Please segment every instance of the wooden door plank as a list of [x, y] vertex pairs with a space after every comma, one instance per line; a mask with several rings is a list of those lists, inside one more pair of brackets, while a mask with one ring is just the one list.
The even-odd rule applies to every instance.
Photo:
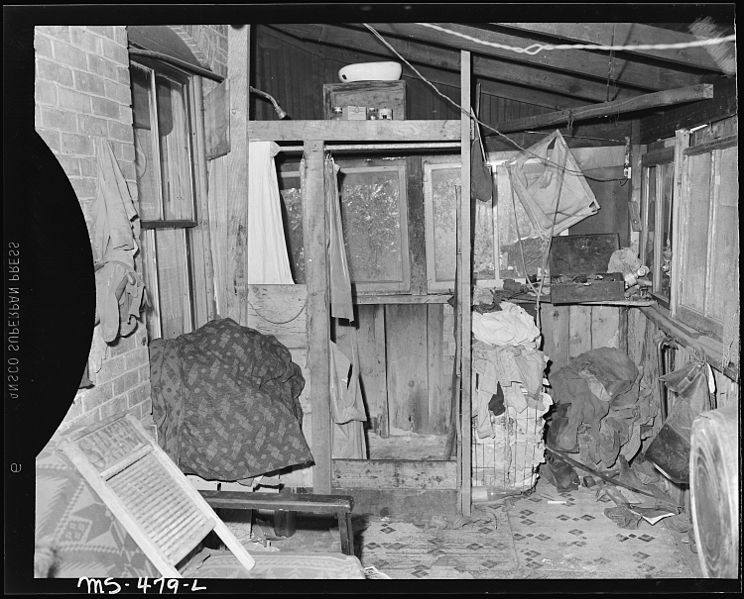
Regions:
[[427, 362], [426, 358], [427, 342], [426, 320], [427, 310], [426, 305], [387, 305], [385, 309], [388, 396], [390, 427], [406, 431], [423, 432], [428, 424], [428, 411]]
[[588, 351], [592, 348], [591, 325], [592, 306], [572, 305], [569, 308], [569, 358], [573, 358], [584, 352]]
[[370, 420], [370, 428], [381, 437], [385, 438], [389, 436], [388, 410], [388, 396], [386, 372], [385, 313], [384, 306], [380, 305], [364, 305], [357, 308], [359, 325], [358, 338], [359, 350], [361, 383]]
[[541, 320], [543, 328], [543, 334], [545, 339], [543, 352], [547, 354], [550, 360], [549, 373], [554, 372], [561, 367], [566, 365], [569, 360], [569, 306], [557, 306], [550, 304], [544, 304], [541, 309]]
[[451, 398], [450, 394], [445, 392], [444, 377], [450, 378], [450, 371], [446, 366], [443, 349], [444, 341], [443, 317], [444, 313], [442, 304], [427, 305], [427, 332], [428, 392], [429, 398], [428, 411], [429, 419], [427, 429], [423, 432], [441, 434], [446, 432]]
[[609, 306], [591, 306], [591, 348], [609, 347], [620, 348], [620, 311], [624, 308]]

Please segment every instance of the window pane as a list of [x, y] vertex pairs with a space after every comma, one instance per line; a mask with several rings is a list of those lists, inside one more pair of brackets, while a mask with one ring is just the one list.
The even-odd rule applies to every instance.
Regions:
[[659, 191], [659, 200], [661, 203], [661, 225], [660, 230], [662, 254], [660, 258], [661, 263], [660, 272], [660, 279], [656, 288], [657, 292], [668, 300], [670, 296], [670, 280], [672, 249], [671, 241], [672, 237], [672, 214], [673, 180], [674, 166], [672, 162], [658, 166], [661, 177], [661, 188]]
[[139, 202], [139, 209], [141, 220], [157, 220], [162, 218], [162, 214], [158, 181], [157, 162], [153, 160], [154, 152], [150, 104], [152, 99], [150, 80], [151, 73], [148, 69], [132, 66], [131, 71], [132, 100], [134, 123], [135, 145], [135, 162]]
[[[353, 282], [404, 282], [403, 252], [404, 248], [403, 231], [401, 225], [401, 184], [406, 184], [398, 168], [381, 170], [374, 167], [362, 169], [342, 169], [340, 187], [341, 213], [350, 274]], [[405, 246], [405, 258], [408, 259], [408, 252]]]
[[432, 168], [431, 172], [432, 202], [434, 226], [434, 249], [435, 281], [454, 281], [456, 264], [456, 225], [455, 186], [460, 184], [460, 172], [459, 168]]
[[172, 338], [192, 330], [192, 322], [190, 288], [188, 265], [188, 252], [185, 229], [163, 229], [156, 232], [156, 246], [161, 327], [163, 338]]
[[285, 236], [287, 243], [293, 277], [296, 283], [305, 283], [305, 268], [304, 255], [302, 197], [302, 193], [298, 177], [280, 177], [280, 193], [283, 204], [283, 216]]
[[644, 169], [644, 180], [646, 199], [644, 206], [645, 213], [642, 217], [645, 219], [646, 227], [645, 246], [641, 257], [645, 265], [649, 267], [651, 278], [655, 278], [656, 272], [654, 261], [655, 227], [656, 201], [656, 166], [651, 166]]
[[704, 305], [709, 226], [711, 154], [705, 153], [687, 156], [688, 166], [689, 204], [686, 211], [686, 221], [681, 226], [685, 227], [686, 246], [684, 250], [684, 264], [683, 271], [680, 275], [681, 305], [695, 309], [702, 314], [704, 310]]
[[156, 81], [158, 112], [158, 131], [160, 139], [160, 150], [164, 212], [164, 219], [194, 219], [194, 203], [192, 187], [192, 178], [188, 112], [186, 101], [186, 86], [162, 74], [156, 74]]
[[739, 232], [738, 209], [738, 164], [737, 147], [731, 147], [715, 153], [716, 159], [720, 160], [718, 196], [713, 233], [711, 240], [713, 246], [711, 250], [710, 279], [709, 289], [712, 290], [706, 299], [706, 312], [726, 327], [731, 325], [727, 321], [727, 306], [731, 307], [738, 304], [738, 279], [735, 272], [738, 255]]

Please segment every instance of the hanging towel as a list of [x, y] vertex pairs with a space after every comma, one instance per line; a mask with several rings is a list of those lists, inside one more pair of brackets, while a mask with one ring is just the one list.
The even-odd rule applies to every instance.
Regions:
[[329, 341], [330, 345], [331, 376], [330, 391], [331, 412], [333, 420], [332, 434], [333, 438], [332, 456], [335, 458], [366, 459], [366, 443], [363, 430], [363, 422], [367, 421], [359, 378], [359, 360], [356, 330], [352, 328], [350, 338], [352, 346], [352, 359], [351, 361], [336, 343]]
[[119, 335], [126, 336], [135, 329], [143, 305], [144, 285], [140, 274], [135, 271], [134, 257], [138, 251], [136, 237], [140, 234], [136, 211], [125, 180], [110, 146], [106, 140], [100, 137], [95, 140], [97, 164], [97, 189], [93, 208], [94, 222], [93, 251], [96, 264], [95, 278], [96, 290], [96, 325], [94, 329], [94, 340], [89, 363], [93, 368], [94, 372], [98, 372], [103, 357], [101, 339], [107, 343], [113, 342]]
[[294, 284], [291, 271], [283, 225], [280, 196], [274, 158], [280, 147], [272, 141], [249, 142], [247, 223], [247, 244], [248, 260], [246, 284]]
[[343, 233], [338, 186], [338, 175], [339, 169], [331, 156], [326, 156], [324, 167], [327, 212], [329, 227], [329, 268], [331, 316], [335, 318], [342, 318], [353, 322], [354, 318], [353, 307], [351, 296], [351, 284]]

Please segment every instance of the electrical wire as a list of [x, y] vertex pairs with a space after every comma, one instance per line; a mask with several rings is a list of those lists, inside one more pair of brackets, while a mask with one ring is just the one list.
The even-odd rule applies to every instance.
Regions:
[[[414, 23], [417, 25], [428, 28], [473, 42], [480, 45], [527, 55], [533, 56], [542, 51], [571, 50], [618, 51], [659, 50], [672, 50], [699, 47], [712, 46], [737, 40], [735, 34], [722, 37], [701, 39], [688, 42], [682, 42], [662, 44], [605, 45], [595, 44], [549, 44], [535, 43], [525, 47], [512, 46], [483, 40], [470, 35], [455, 31], [429, 23]], [[489, 24], [499, 26], [498, 22]]]
[[[541, 156], [522, 146], [514, 140], [494, 127], [484, 122], [477, 118], [469, 111], [443, 93], [430, 81], [423, 75], [404, 57], [378, 32], [367, 23], [362, 23], [372, 34], [401, 60], [425, 83], [432, 88], [434, 92], [456, 108], [457, 110], [485, 128], [495, 133], [520, 151], [535, 158], [544, 164], [551, 165], [560, 169], [564, 172], [585, 176], [582, 170], [569, 169]], [[622, 181], [626, 178], [617, 178], [605, 179], [593, 177], [586, 177], [599, 182], [607, 182]]]

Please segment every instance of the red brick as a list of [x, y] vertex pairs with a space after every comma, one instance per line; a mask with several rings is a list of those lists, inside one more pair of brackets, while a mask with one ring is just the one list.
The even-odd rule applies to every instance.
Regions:
[[81, 91], [99, 95], [106, 95], [105, 87], [103, 78], [93, 74], [82, 71], [74, 71], [75, 88]]
[[97, 176], [97, 165], [95, 157], [87, 157], [85, 158], [79, 158], [80, 172], [82, 176]]
[[123, 46], [110, 39], [102, 39], [102, 51], [104, 57], [111, 59], [111, 60], [120, 64], [128, 64], [129, 58], [129, 54], [125, 46]]
[[107, 98], [115, 100], [121, 104], [129, 106], [131, 105], [131, 90], [128, 84], [120, 83], [107, 80], [105, 82], [105, 94]]
[[86, 115], [78, 115], [78, 122], [79, 132], [90, 135], [104, 136], [108, 136], [108, 121], [103, 118]]
[[81, 27], [70, 27], [70, 41], [76, 46], [86, 51], [94, 53], [101, 53], [101, 41], [99, 37]]
[[53, 48], [55, 60], [65, 64], [79, 68], [85, 68], [87, 62], [85, 52], [69, 44], [58, 40], [53, 40]]
[[132, 126], [119, 123], [115, 121], [108, 121], [108, 134], [111, 139], [129, 143], [133, 143], [133, 138], [134, 138]]
[[77, 122], [75, 114], [65, 110], [61, 110], [53, 108], [42, 108], [41, 112], [42, 116], [42, 126], [66, 132], [77, 132]]
[[127, 393], [128, 401], [128, 407], [133, 407], [146, 401], [150, 396], [150, 386], [149, 381], [132, 389]]
[[132, 372], [128, 372], [113, 380], [113, 389], [115, 395], [123, 394], [134, 388], [140, 382], [137, 370]]
[[110, 26], [88, 26], [87, 29], [92, 32], [106, 38], [112, 38], [113, 34], [114, 28]]
[[45, 59], [36, 57], [36, 74], [38, 79], [42, 79], [50, 81], [54, 81], [66, 86], [72, 86], [73, 82], [72, 73], [70, 69], [66, 67]]
[[116, 42], [126, 47], [128, 43], [128, 36], [127, 32], [126, 27], [122, 26], [114, 26], [114, 38]]
[[37, 128], [37, 133], [41, 136], [52, 151], [58, 152], [60, 149], [60, 136], [59, 132], [47, 129]]
[[61, 133], [61, 152], [65, 154], [92, 155], [93, 153], [93, 144], [90, 136], [67, 133]]
[[68, 26], [42, 26], [37, 28], [38, 33], [39, 32], [58, 39], [63, 39], [69, 41], [70, 37], [69, 33], [70, 27]]
[[123, 394], [114, 397], [113, 399], [101, 406], [99, 410], [101, 418], [104, 419], [112, 417], [116, 415], [123, 414], [127, 411], [127, 396]]
[[63, 169], [68, 176], [69, 177], [74, 177], [80, 175], [80, 168], [79, 159], [75, 157], [71, 156], [62, 155], [58, 155], [57, 158]]
[[139, 375], [140, 381], [149, 381], [150, 379], [150, 367], [149, 362], [148, 364], [144, 366], [139, 369]]
[[149, 353], [147, 348], [141, 347], [126, 354], [126, 366], [127, 370], [132, 370], [138, 367], [149, 363], [148, 361]]
[[81, 177], [69, 177], [72, 186], [78, 198], [94, 198], [96, 194], [97, 181], [95, 178]]
[[118, 66], [114, 63], [96, 54], [88, 54], [87, 60], [88, 62], [88, 70], [104, 77], [115, 80], [117, 79], [117, 70]]
[[51, 40], [47, 37], [37, 32], [36, 33], [34, 39], [34, 47], [36, 51], [39, 56], [43, 56], [48, 58], [52, 58], [53, 54]]
[[86, 94], [74, 90], [63, 88], [58, 88], [58, 99], [60, 107], [65, 108], [82, 113], [91, 113], [91, 97]]
[[124, 84], [128, 86], [130, 85], [130, 73], [128, 67], [120, 66], [116, 68], [116, 80], [120, 83]]
[[118, 119], [119, 115], [119, 104], [105, 98], [92, 97], [90, 100], [91, 101], [93, 114], [104, 116], [111, 118]]
[[37, 79], [35, 83], [35, 100], [37, 104], [57, 105], [57, 93], [56, 86], [53, 82]]
[[121, 356], [110, 358], [104, 361], [101, 369], [99, 372], [96, 380], [104, 382], [113, 380], [125, 372], [125, 359]]
[[93, 410], [112, 398], [112, 386], [110, 382], [102, 384], [96, 383], [94, 387], [86, 392], [82, 397], [82, 412], [85, 413]]
[[121, 106], [118, 122], [132, 126], [133, 122], [133, 117], [131, 108], [127, 106]]

